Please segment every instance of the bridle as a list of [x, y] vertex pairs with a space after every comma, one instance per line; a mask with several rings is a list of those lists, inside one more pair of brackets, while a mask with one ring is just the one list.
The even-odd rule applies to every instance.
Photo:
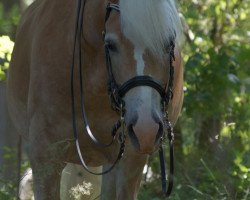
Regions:
[[[170, 69], [168, 85], [163, 88], [159, 81], [150, 76], [136, 76], [130, 79], [121, 85], [118, 85], [113, 75], [112, 68], [112, 64], [109, 52], [109, 48], [105, 45], [105, 49], [106, 63], [108, 75], [108, 93], [110, 97], [112, 109], [120, 114], [120, 118], [113, 128], [112, 133], [112, 139], [110, 143], [104, 144], [97, 140], [92, 133], [88, 121], [84, 104], [84, 97], [82, 73], [81, 44], [83, 25], [83, 13], [86, 1], [78, 0], [77, 13], [77, 18], [75, 28], [75, 33], [73, 51], [73, 56], [71, 70], [71, 96], [72, 118], [73, 132], [78, 154], [82, 165], [89, 173], [96, 175], [103, 175], [109, 173], [116, 165], [122, 157], [125, 149], [125, 139], [126, 141], [124, 114], [125, 116], [125, 103], [123, 99], [127, 92], [136, 87], [141, 86], [147, 86], [153, 88], [160, 94], [161, 98], [162, 108], [164, 115], [163, 120], [163, 124], [166, 130], [170, 148], [170, 171], [168, 188], [166, 178], [165, 165], [164, 152], [162, 144], [166, 136], [164, 132], [161, 137], [159, 150], [160, 164], [161, 168], [162, 186], [163, 191], [166, 197], [170, 196], [173, 186], [174, 162], [173, 147], [174, 135], [172, 126], [169, 120], [167, 109], [170, 101], [172, 100], [173, 96], [174, 66], [173, 68], [175, 42], [173, 38], [170, 44]], [[111, 146], [117, 137], [120, 145], [120, 149], [117, 158], [111, 167], [107, 170], [101, 173], [92, 172], [85, 163], [81, 153], [78, 137], [77, 123], [76, 119], [75, 102], [74, 79], [76, 53], [78, 53], [79, 58], [78, 69], [80, 86], [81, 108], [82, 117], [87, 134], [96, 145], [103, 148]], [[105, 25], [108, 20], [112, 10], [120, 12], [119, 5], [109, 3], [106, 8]], [[105, 39], [106, 27], [103, 32], [103, 37]], [[117, 133], [120, 128], [121, 130], [118, 136]], [[78, 52], [76, 51], [78, 46]]]
[[[172, 39], [170, 46], [170, 73], [168, 85], [166, 87], [162, 87], [159, 81], [150, 76], [136, 76], [130, 79], [121, 85], [118, 85], [114, 77], [112, 70], [112, 65], [110, 57], [109, 50], [107, 46], [105, 46], [106, 63], [108, 74], [108, 93], [111, 99], [112, 107], [115, 111], [120, 111], [120, 106], [123, 100], [122, 100], [126, 93], [133, 88], [140, 86], [146, 86], [151, 87], [157, 91], [160, 95], [162, 99], [162, 103], [164, 103], [168, 105], [173, 96], [172, 87], [173, 89], [173, 80], [174, 70], [172, 64], [174, 57], [174, 43]], [[106, 13], [105, 22], [105, 25], [108, 20], [112, 10], [119, 12], [119, 5], [111, 3], [107, 5]], [[105, 37], [106, 31], [105, 29], [103, 33], [103, 38]]]

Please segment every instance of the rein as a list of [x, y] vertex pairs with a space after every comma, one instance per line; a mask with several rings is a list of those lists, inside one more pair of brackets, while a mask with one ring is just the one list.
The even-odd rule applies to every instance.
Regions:
[[[114, 126], [112, 130], [112, 139], [108, 144], [104, 144], [96, 139], [91, 130], [89, 125], [85, 107], [83, 86], [82, 69], [82, 57], [81, 46], [82, 42], [81, 39], [83, 28], [83, 13], [86, 1], [78, 0], [74, 40], [73, 51], [73, 56], [71, 68], [71, 96], [72, 118], [72, 123], [75, 142], [81, 163], [85, 170], [94, 175], [103, 175], [108, 173], [113, 169], [123, 156], [125, 149], [125, 139], [126, 141], [125, 128], [126, 125], [124, 120], [125, 110], [125, 103], [123, 99], [127, 92], [133, 88], [140, 86], [147, 86], [153, 88], [160, 94], [162, 101], [162, 110], [164, 113], [163, 123], [164, 127], [167, 131], [167, 136], [169, 141], [170, 153], [170, 171], [168, 187], [166, 178], [164, 150], [163, 149], [162, 144], [166, 136], [166, 132], [163, 133], [160, 141], [159, 154], [161, 170], [162, 188], [164, 194], [167, 198], [171, 193], [173, 186], [174, 162], [174, 153], [173, 148], [174, 136], [173, 129], [168, 116], [168, 106], [173, 97], [173, 87], [174, 73], [173, 60], [175, 59], [174, 54], [174, 38], [170, 44], [170, 64], [169, 81], [165, 88], [162, 87], [159, 81], [150, 76], [136, 76], [130, 79], [121, 85], [118, 85], [113, 75], [112, 68], [112, 64], [108, 48], [106, 45], [105, 48], [106, 63], [108, 74], [108, 93], [110, 97], [112, 109], [120, 114], [120, 118]], [[120, 149], [117, 158], [109, 169], [101, 173], [96, 173], [91, 171], [86, 164], [83, 158], [80, 147], [76, 116], [74, 83], [75, 73], [75, 61], [77, 55], [79, 57], [78, 70], [80, 87], [81, 109], [82, 119], [85, 126], [84, 126], [88, 135], [94, 144], [101, 148], [110, 147], [117, 138], [120, 145]], [[108, 20], [111, 12], [113, 10], [120, 12], [119, 5], [109, 3], [106, 8], [105, 25]], [[103, 37], [105, 39], [106, 27], [103, 32]], [[122, 130], [117, 137], [117, 133], [120, 128]]]
[[[119, 120], [114, 126], [112, 132], [112, 139], [110, 143], [106, 144], [104, 144], [98, 141], [93, 134], [90, 128], [88, 121], [84, 104], [83, 82], [82, 75], [82, 59], [81, 46], [82, 42], [81, 39], [83, 27], [83, 13], [85, 5], [85, 1], [79, 0], [78, 0], [76, 20], [75, 29], [74, 43], [73, 48], [73, 56], [71, 68], [71, 97], [72, 119], [72, 123], [75, 142], [77, 148], [77, 152], [80, 159], [81, 163], [85, 170], [94, 175], [103, 175], [108, 173], [112, 170], [122, 157], [125, 149], [125, 138], [124, 136], [124, 140], [120, 140], [120, 150], [118, 154], [117, 158], [112, 166], [107, 170], [101, 173], [92, 172], [88, 167], [83, 158], [80, 147], [79, 142], [79, 137], [78, 133], [76, 116], [75, 103], [74, 79], [75, 65], [75, 60], [77, 48], [77, 41], [78, 43], [78, 49], [79, 65], [78, 63], [79, 68], [78, 68], [80, 88], [81, 108], [82, 119], [85, 126], [86, 131], [88, 135], [91, 139], [98, 147], [102, 147], [102, 148], [111, 146], [115, 140], [116, 134], [118, 130], [122, 125], [122, 124]], [[123, 128], [123, 133], [124, 131], [124, 125]]]

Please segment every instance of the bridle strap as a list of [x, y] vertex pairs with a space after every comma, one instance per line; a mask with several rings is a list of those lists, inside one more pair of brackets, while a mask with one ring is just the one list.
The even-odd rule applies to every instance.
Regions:
[[[169, 197], [171, 193], [173, 188], [174, 178], [174, 134], [173, 129], [171, 123], [168, 119], [167, 113], [164, 117], [164, 124], [165, 128], [167, 131], [167, 135], [169, 143], [169, 164], [170, 166], [168, 180], [168, 185], [167, 187], [166, 173], [165, 168], [166, 170], [165, 161], [164, 150], [162, 144], [160, 145], [159, 150], [159, 154], [160, 164], [161, 174], [162, 190], [165, 196], [168, 197]], [[163, 142], [163, 137], [161, 142]], [[164, 136], [165, 138], [165, 135]]]
[[150, 76], [137, 76], [133, 78], [132, 78], [126, 82], [121, 86], [120, 86], [118, 90], [118, 94], [120, 97], [124, 97], [127, 92], [133, 88], [140, 86], [146, 86], [151, 87], [158, 91], [158, 92], [162, 98], [165, 98], [166, 93], [164, 88], [163, 88], [159, 82], [160, 81], [155, 80]]
[[174, 54], [175, 46], [174, 40], [175, 39], [171, 40], [170, 45], [170, 52], [169, 50], [170, 58], [170, 62], [169, 60], [170, 67], [169, 78], [168, 85], [167, 85], [165, 90], [167, 90], [166, 95], [166, 103], [169, 104], [169, 103], [173, 98], [173, 91], [174, 75], [174, 70], [173, 61], [175, 61], [175, 52]]
[[109, 18], [111, 11], [114, 10], [118, 12], [120, 12], [120, 9], [118, 4], [108, 3], [106, 8], [105, 23], [106, 23]]
[[168, 197], [169, 197], [172, 191], [173, 185], [174, 163], [174, 151], [173, 142], [169, 142], [169, 146], [170, 150], [169, 154], [170, 158], [170, 170], [168, 178], [168, 181], [169, 183], [167, 188], [166, 172], [165, 169], [166, 169], [165, 162], [164, 150], [162, 146], [160, 146], [159, 150], [160, 166], [161, 170], [161, 174], [162, 190], [165, 196]]

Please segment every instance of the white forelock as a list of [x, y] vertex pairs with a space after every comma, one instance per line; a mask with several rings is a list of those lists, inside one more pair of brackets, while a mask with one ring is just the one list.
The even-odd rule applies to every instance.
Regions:
[[174, 0], [120, 0], [120, 7], [121, 19], [122, 31], [125, 36], [134, 44], [138, 47], [149, 50], [156, 55], [163, 56], [164, 52], [164, 48], [169, 44], [171, 39], [176, 35], [176, 41], [178, 41], [182, 31], [180, 19], [178, 14]]

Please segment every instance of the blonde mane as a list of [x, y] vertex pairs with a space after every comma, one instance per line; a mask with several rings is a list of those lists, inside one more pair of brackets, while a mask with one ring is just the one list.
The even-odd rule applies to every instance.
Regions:
[[174, 0], [120, 0], [121, 23], [122, 27], [123, 34], [128, 38], [135, 44], [141, 48], [150, 50], [153, 53], [162, 56], [164, 55], [164, 49], [169, 44], [172, 39], [176, 36], [176, 41], [178, 41], [182, 31], [181, 24], [178, 12]]

